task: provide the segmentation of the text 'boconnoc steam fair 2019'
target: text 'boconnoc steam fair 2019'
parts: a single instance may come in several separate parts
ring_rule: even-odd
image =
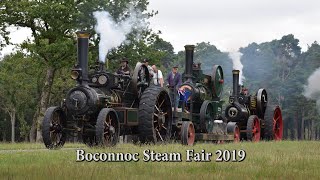
[[[214,152],[208,152],[203,149],[197,153],[194,149],[186,150],[185,154],[178,152],[156,152],[152,150],[148,149],[144,150],[141,154],[137,152],[133,153],[111,152],[86,152],[80,149],[76,151],[76,162],[83,162],[85,161],[90,162],[125,162],[137,162],[141,160],[144,162],[183,162],[181,161],[190,162],[209,162],[213,161],[218,162],[240,162],[246,159],[246,154],[245,150],[217,150]]]

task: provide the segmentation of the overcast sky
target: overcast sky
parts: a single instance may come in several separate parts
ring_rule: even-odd
[[[320,40],[320,0],[224,0],[150,0],[150,9],[158,10],[160,13],[151,20],[151,27],[162,31],[161,37],[167,41],[171,42],[176,51],[183,50],[185,44],[193,44],[205,41],[215,45],[220,49],[224,51],[236,51],[240,47],[247,46],[250,42],[255,42],[259,43],[276,39],[280,39],[283,35],[292,34],[300,40],[300,46],[306,51],[307,45]]]
[[[173,45],[176,52],[184,49],[184,44],[195,44],[204,41],[216,45],[220,50],[227,51],[236,51],[240,47],[247,46],[250,42],[255,42],[259,43],[275,39],[279,39],[284,35],[292,33],[300,40],[300,46],[306,51],[307,45],[315,41],[320,41],[320,0],[223,0],[150,0],[149,10],[158,10],[160,13],[151,19],[151,27],[155,30],[162,30],[161,37]],[[21,42],[26,38],[26,34],[29,34],[28,30],[14,31],[11,37],[15,43]],[[2,53],[10,52],[12,47],[5,49]]]

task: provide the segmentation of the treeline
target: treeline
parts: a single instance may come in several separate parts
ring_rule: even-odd
[[[129,17],[129,9],[132,8],[137,11],[142,12],[142,17],[147,19],[158,13],[154,11],[147,12],[148,0],[124,0],[120,1],[100,0],[66,1],[37,1],[33,0],[20,2],[8,0],[2,0],[0,3],[0,42],[1,47],[11,44],[10,37],[10,30],[13,27],[22,27],[30,29],[32,33],[30,37],[20,45],[17,46],[18,52],[4,57],[0,63],[0,139],[8,141],[9,139],[19,141],[28,140],[32,142],[41,140],[41,125],[45,111],[50,105],[58,105],[63,98],[69,88],[73,86],[74,82],[70,80],[69,72],[75,63],[76,59],[76,37],[75,33],[80,30],[87,30],[91,34],[89,50],[90,52],[89,57],[90,65],[94,66],[98,58],[98,48],[99,36],[95,33],[94,28],[96,23],[92,13],[101,10],[107,10],[115,21],[119,22]],[[162,40],[158,34],[147,28],[142,32],[133,30],[127,37],[127,43],[111,51],[108,55],[109,62],[108,65],[111,70],[118,66],[121,58],[126,57],[130,60],[130,64],[134,65],[146,57],[150,58],[151,63],[155,63],[168,65],[170,55],[173,51],[172,45]]]
[[[5,56],[0,62],[0,141],[32,141],[41,140],[41,124],[45,110],[50,106],[59,105],[65,96],[69,88],[76,84],[70,77],[70,70],[76,62],[76,41],[75,32],[80,29],[90,31],[92,35],[90,44],[89,62],[92,67],[98,58],[98,46],[99,38],[94,31],[95,22],[91,12],[98,10],[108,10],[116,21],[120,21],[127,16],[127,6],[133,5],[145,14],[145,18],[151,18],[156,12],[147,12],[148,0],[134,0],[114,1],[104,0],[49,2],[30,1],[21,3],[4,0],[0,2],[0,32],[3,38],[2,45],[10,44],[7,28],[14,26],[19,27],[26,27],[32,29],[32,40],[27,40],[18,47],[18,52]],[[243,55],[241,59],[245,78],[244,85],[250,88],[250,93],[254,93],[260,88],[266,88],[271,98],[271,104],[278,104],[282,106],[285,125],[285,137],[291,139],[320,139],[320,122],[316,107],[315,102],[307,99],[303,95],[304,87],[310,74],[320,65],[320,47],[317,42],[313,43],[306,52],[301,52],[299,45],[299,40],[292,35],[285,35],[281,39],[259,44],[253,43],[239,49]],[[185,56],[183,51],[175,53],[172,44],[160,38],[160,32],[155,32],[151,29],[146,29],[137,41],[134,31],[128,37],[129,42],[110,52],[108,56],[108,67],[112,72],[119,64],[119,60],[123,57],[128,57],[131,66],[145,58],[149,58],[151,64],[157,64],[164,73],[168,72],[172,64],[179,64],[181,73],[183,72]],[[225,89],[223,99],[227,102],[232,80],[232,62],[227,53],[221,51],[207,41],[196,44],[195,61],[200,62],[205,73],[211,74],[213,64],[218,64],[223,67],[225,78]],[[68,17],[62,21],[60,17]]]
[[[242,53],[241,61],[243,65],[243,72],[245,79],[243,85],[249,88],[249,93],[255,94],[259,88],[264,88],[268,91],[269,105],[281,105],[284,121],[284,137],[288,139],[320,139],[320,111],[314,100],[310,100],[303,96],[308,78],[316,69],[320,67],[320,46],[316,41],[308,47],[306,51],[302,52],[298,40],[291,34],[284,36],[280,39],[258,44],[253,42],[246,47],[241,47],[238,51]],[[226,52],[222,52],[209,43],[202,42],[197,44],[195,54],[195,61],[201,62],[204,70],[207,74],[211,74],[211,69],[215,63],[222,66],[224,71],[226,85],[223,99],[228,103],[228,97],[232,84],[232,61]],[[177,56],[177,60],[183,68],[184,65],[184,52],[179,52]]]

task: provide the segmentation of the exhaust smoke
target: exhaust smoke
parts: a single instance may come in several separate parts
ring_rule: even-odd
[[[129,17],[117,23],[110,14],[109,12],[105,11],[95,11],[93,14],[97,22],[95,29],[96,33],[100,36],[99,49],[99,61],[104,63],[107,55],[110,50],[119,46],[123,43],[129,43],[129,41],[126,41],[127,37],[126,36],[134,30],[137,34],[136,38],[139,39],[140,34],[147,28],[148,24],[145,20],[147,17],[140,11],[135,10],[133,7],[129,7],[128,10]]]
[[[245,80],[245,77],[243,75],[243,66],[241,62],[241,57],[243,54],[239,52],[229,52],[228,56],[232,59],[233,65],[233,69],[236,70],[240,70],[239,79],[239,84],[241,85],[243,84],[243,80]]]
[[[319,68],[313,72],[308,79],[308,84],[304,86],[304,92],[303,94],[306,98],[317,101],[316,102],[317,108],[318,109],[318,113],[320,113],[320,86],[319,82],[320,76],[320,68]]]

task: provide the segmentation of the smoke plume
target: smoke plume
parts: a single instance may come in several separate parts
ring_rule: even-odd
[[[240,72],[239,76],[240,76],[239,80],[239,84],[241,85],[243,84],[243,80],[245,80],[245,77],[243,75],[243,66],[240,60],[242,55],[243,55],[242,53],[238,52],[229,52],[229,56],[232,60],[233,64],[233,69],[236,70],[240,70]]]
[[[107,55],[110,50],[119,46],[123,43],[128,43],[127,35],[134,30],[138,33],[136,39],[142,31],[147,28],[148,23],[145,21],[146,17],[142,13],[141,11],[135,11],[133,7],[129,7],[128,10],[129,17],[117,23],[110,14],[109,12],[105,11],[95,11],[93,14],[97,22],[95,29],[96,33],[100,35],[99,50],[99,61],[104,63]]]
[[[303,95],[307,98],[309,99],[316,100],[317,107],[318,109],[319,114],[320,112],[320,86],[319,82],[320,78],[320,68],[319,68],[315,71],[314,71],[308,79],[308,84],[304,86],[304,91]]]

